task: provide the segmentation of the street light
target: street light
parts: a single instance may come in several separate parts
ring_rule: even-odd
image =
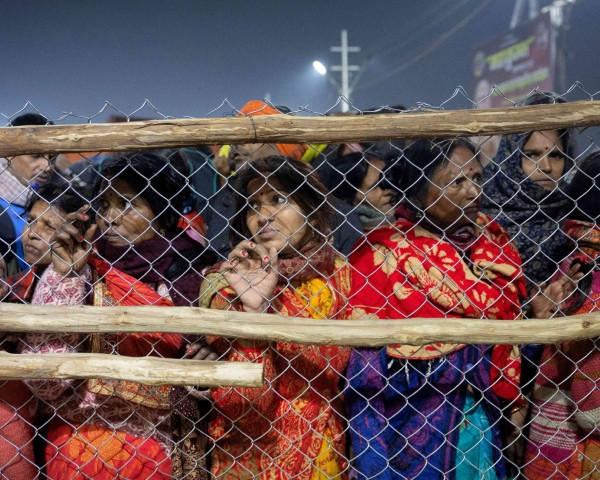
[[[313,62],[313,66],[318,73],[323,76],[327,74],[327,70],[325,66],[320,61],[316,60],[314,61]]]
[[[360,47],[352,47],[348,46],[347,30],[341,30],[341,45],[337,46],[331,47],[329,51],[341,53],[341,65],[332,65],[331,71],[341,72],[341,86],[329,73],[326,67],[320,61],[316,60],[313,62],[313,66],[320,75],[324,75],[337,90],[339,95],[343,97],[341,104],[341,111],[346,113],[349,109],[350,96],[357,79],[349,86],[349,71],[356,71],[361,72],[361,67],[357,65],[348,65],[348,53],[355,52],[360,52]]]

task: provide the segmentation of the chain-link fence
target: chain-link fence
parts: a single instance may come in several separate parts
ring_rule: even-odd
[[[113,124],[53,125],[40,114],[10,116],[2,130],[0,178],[3,322],[0,398],[0,472],[4,478],[159,478],[378,478],[597,478],[600,458],[597,323],[592,313],[600,290],[596,260],[600,244],[597,176],[600,172],[594,127],[600,123],[596,101],[568,102],[553,94],[534,92],[521,103],[499,111],[383,108],[353,115],[308,116],[257,101],[229,110],[227,118],[171,119]]]

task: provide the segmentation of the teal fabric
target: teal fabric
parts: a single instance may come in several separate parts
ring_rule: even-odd
[[[480,402],[476,404],[472,394],[468,394],[463,411],[464,419],[459,428],[459,436],[457,448],[456,467],[456,478],[463,480],[498,480],[493,461],[493,438],[491,434],[491,427],[487,416]]]

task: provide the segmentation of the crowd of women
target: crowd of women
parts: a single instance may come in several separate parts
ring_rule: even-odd
[[[418,140],[383,158],[372,145],[310,146],[276,144],[223,147],[216,156],[203,155],[217,174],[212,195],[190,188],[191,151],[137,152],[107,157],[89,189],[52,181],[30,192],[26,226],[21,237],[27,268],[1,281],[3,301],[47,305],[190,306],[326,320],[353,319],[457,318],[513,321],[593,312],[600,294],[600,274],[595,262],[600,250],[599,153],[576,161],[571,131],[559,130],[503,136],[495,159],[485,163],[474,143],[465,138]],[[390,345],[384,348],[353,348],[173,334],[3,334],[2,350],[18,354],[93,352],[136,357],[151,356],[262,363],[266,377],[262,388],[209,388],[153,386],[127,381],[42,379],[0,383],[0,470],[4,478],[98,479],[245,478],[283,479],[508,478],[596,478],[600,469],[600,388],[600,352],[593,339],[544,346],[464,344]],[[229,248],[216,240],[225,234],[200,214],[222,195]],[[275,108],[251,101],[241,115],[277,114]],[[538,94],[527,103],[554,103],[555,97]]]

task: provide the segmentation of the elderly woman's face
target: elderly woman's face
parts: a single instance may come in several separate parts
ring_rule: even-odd
[[[434,171],[428,190],[426,204],[426,216],[434,224],[450,233],[465,225],[472,224],[476,221],[478,215],[482,189],[482,167],[472,151],[465,147],[459,146],[454,149],[448,163]]]
[[[42,200],[38,200],[33,205],[29,212],[27,220],[28,224],[24,229],[22,238],[25,260],[28,264],[38,266],[48,265],[52,262],[50,244],[50,240],[56,229],[62,225],[65,221],[66,212],[61,209],[52,206]]]
[[[529,179],[548,190],[553,190],[564,173],[565,167],[565,155],[563,151],[563,142],[556,130],[535,132],[531,135],[523,147],[522,166],[522,170]]]
[[[102,237],[108,242],[115,245],[124,246],[151,239],[156,236],[158,228],[154,221],[155,216],[147,200],[140,195],[129,183],[123,180],[114,178],[107,182],[103,183],[100,196],[98,200],[99,206],[97,214],[97,224]]]
[[[298,204],[290,197],[288,192],[283,191],[281,183],[277,179],[267,180],[261,177],[250,181],[248,188],[249,206],[246,217],[247,226],[252,236],[253,241],[264,246],[268,250],[274,247],[280,253],[293,253],[300,248],[306,235],[308,223]]]

